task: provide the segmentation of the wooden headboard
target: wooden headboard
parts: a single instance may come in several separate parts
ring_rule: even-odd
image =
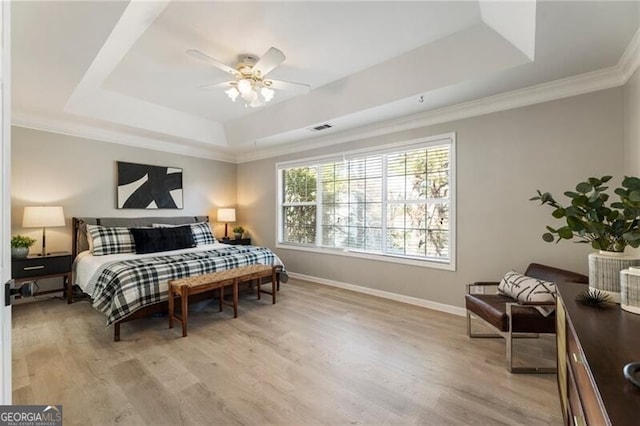
[[[96,217],[73,217],[73,223],[72,254],[73,260],[81,252],[89,249],[86,231],[86,224],[114,227],[139,227],[150,226],[154,223],[177,225],[201,222],[208,222],[208,216],[180,216],[176,217],[139,217],[131,218],[117,217],[119,218],[109,217],[102,218]]]

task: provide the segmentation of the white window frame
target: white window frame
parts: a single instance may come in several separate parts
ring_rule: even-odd
[[[456,136],[455,132],[399,142],[379,146],[348,151],[338,155],[334,154],[275,163],[276,179],[276,248],[359,258],[454,271],[456,270],[456,259],[457,255],[456,246],[456,216],[457,212],[456,203]],[[322,162],[334,160],[344,160],[350,157],[374,154],[381,154],[432,146],[449,144],[450,148],[449,205],[449,261],[427,258],[418,258],[406,255],[388,254],[377,254],[350,249],[332,248],[299,244],[283,241],[284,230],[282,225],[283,215],[282,203],[283,195],[283,189],[282,170],[295,167],[310,167]],[[317,189],[316,200],[321,199],[321,188]],[[316,217],[321,216],[321,211],[316,211]],[[316,201],[316,205],[321,209],[322,204]],[[316,223],[320,228],[320,219]],[[383,183],[383,194],[385,194],[384,187],[385,183]],[[320,179],[316,179],[320,187]],[[317,232],[318,239],[322,235]],[[321,240],[317,239],[316,245]]]

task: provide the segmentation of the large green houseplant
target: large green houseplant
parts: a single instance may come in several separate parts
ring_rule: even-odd
[[[563,194],[570,199],[570,204],[566,206],[559,204],[549,192],[537,191],[537,195],[529,200],[534,201],[540,201],[542,205],[548,205],[554,208],[552,216],[558,219],[565,219],[565,225],[558,228],[547,227],[548,232],[542,235],[543,240],[549,242],[575,239],[580,243],[589,243],[594,249],[612,252],[623,252],[627,245],[636,248],[640,246],[640,179],[635,177],[625,177],[621,186],[613,190],[620,200],[609,203],[608,187],[603,185],[611,180],[611,175],[598,178],[591,177],[584,181],[577,184],[574,191],[567,191]]]
[[[589,254],[589,286],[594,289],[605,292],[616,302],[620,302],[621,289],[620,284],[620,271],[640,263],[640,258],[623,254],[627,245],[636,248],[640,246],[640,179],[633,177],[625,177],[620,186],[613,191],[619,199],[611,202],[605,184],[611,180],[611,175],[598,178],[591,177],[577,184],[574,191],[568,191],[563,194],[571,200],[567,206],[559,204],[550,193],[537,190],[537,195],[529,200],[540,201],[541,205],[548,205],[554,208],[552,216],[558,219],[564,219],[565,224],[557,229],[547,225],[547,232],[542,235],[543,240],[549,242],[574,239],[579,243],[587,243],[600,252]]]

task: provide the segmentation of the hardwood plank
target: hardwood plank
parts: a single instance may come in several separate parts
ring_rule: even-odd
[[[554,375],[510,375],[505,368],[503,339],[469,339],[461,317],[344,290],[295,280],[281,286],[277,304],[256,300],[255,293],[241,292],[238,319],[217,311],[217,302],[190,311],[189,336],[182,339],[179,329],[168,329],[168,317],[145,319],[122,325],[123,341],[112,343],[112,328],[106,328],[104,317],[85,302],[70,305],[54,299],[14,307],[14,401],[27,404],[63,404],[66,424],[332,424],[562,424]],[[517,342],[519,352],[554,360],[552,339],[523,339]]]
[[[180,411],[176,409],[175,403],[170,392],[155,378],[151,376],[144,365],[142,360],[135,358],[116,365],[112,368],[112,373],[115,385],[119,386],[146,424],[182,424],[183,422],[181,418]]]

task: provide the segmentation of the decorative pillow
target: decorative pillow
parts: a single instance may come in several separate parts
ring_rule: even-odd
[[[129,229],[125,227],[107,227],[96,225],[87,225],[87,229],[88,239],[91,240],[90,245],[92,254],[96,256],[123,253],[130,253],[135,252],[135,244]]]
[[[216,243],[216,240],[213,234],[210,226],[208,222],[201,222],[199,223],[191,224],[191,229],[193,236],[194,241],[198,246],[203,245],[207,245]]]
[[[151,228],[131,228],[130,231],[135,242],[135,249],[137,254],[150,253],[174,250],[195,247],[190,225],[184,225],[186,226]]]
[[[91,253],[93,253],[94,249],[93,248],[93,239],[89,233],[88,235],[88,230],[85,225],[85,233],[87,238],[88,248]]]
[[[514,271],[510,271],[505,274],[498,287],[498,291],[515,299],[520,303],[531,302],[542,302],[555,303],[556,288],[555,283],[527,276]],[[536,307],[542,314],[546,316],[553,312],[553,308],[540,307]]]

